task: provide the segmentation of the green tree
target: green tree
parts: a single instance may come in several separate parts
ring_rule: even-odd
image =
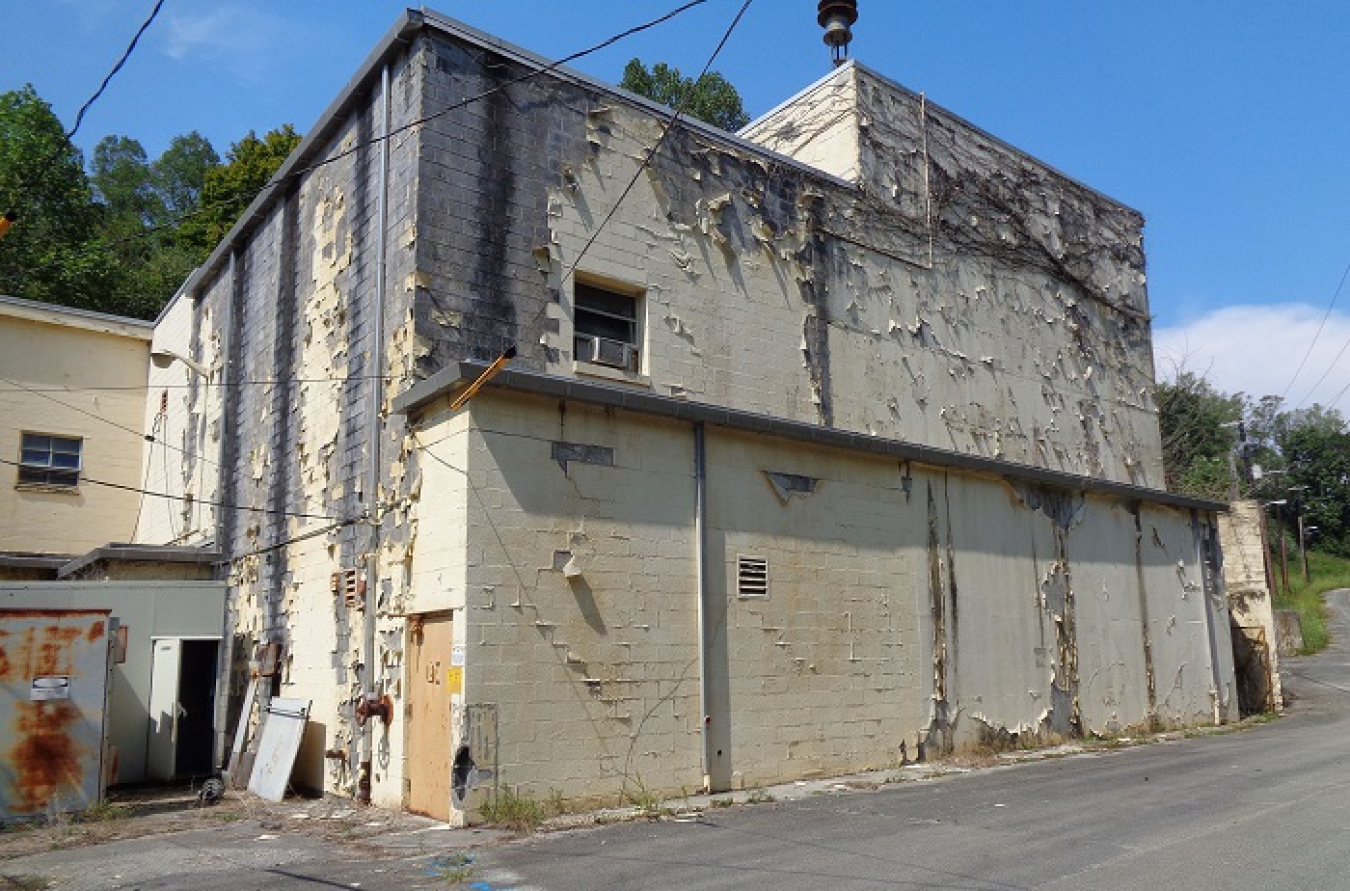
[[[167,148],[150,167],[153,186],[167,215],[172,218],[179,218],[198,209],[202,190],[209,172],[220,165],[221,159],[209,141],[197,131],[174,137]]]
[[[1287,462],[1287,471],[1278,491],[1271,497],[1284,498],[1292,505],[1284,514],[1291,518],[1302,514],[1305,524],[1318,526],[1318,549],[1350,558],[1350,501],[1347,497],[1347,488],[1350,484],[1350,436],[1338,413],[1315,408],[1301,414],[1291,426],[1282,444],[1283,455]]]
[[[1217,391],[1204,377],[1181,370],[1173,382],[1160,382],[1155,389],[1161,431],[1166,484],[1169,490],[1204,497],[1227,498],[1229,490],[1228,456],[1236,441],[1236,424],[1243,419],[1245,405],[1241,395],[1230,396]]]
[[[639,58],[633,58],[625,67],[620,87],[670,107],[683,107],[686,114],[727,131],[738,131],[750,121],[737,90],[719,73],[709,72],[701,77],[696,84],[693,78],[683,77],[678,69],[659,62],[649,69]],[[687,102],[683,97],[692,90]]]
[[[66,136],[61,122],[30,84],[21,89],[0,94],[0,204],[0,213],[12,213],[17,220],[0,244],[0,293],[30,299],[117,313],[114,291],[118,258],[100,239],[101,210],[94,202],[81,154]]]
[[[288,123],[258,138],[252,131],[230,147],[224,164],[207,170],[200,192],[201,211],[183,223],[180,233],[185,243],[209,251],[220,242],[302,139]]]

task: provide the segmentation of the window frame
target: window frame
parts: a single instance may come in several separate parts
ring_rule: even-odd
[[[77,491],[83,474],[84,437],[29,431],[21,431],[19,457],[16,480],[16,488],[68,491]],[[74,466],[61,466],[56,459],[57,455],[74,456]],[[59,444],[73,444],[73,448],[58,449]],[[33,457],[43,452],[42,457]]]
[[[646,358],[645,342],[644,295],[640,289],[600,281],[590,278],[577,278],[574,283],[572,298],[572,350],[574,362],[588,369],[602,369],[627,375],[641,376]],[[621,363],[598,361],[594,354],[584,357],[578,347],[580,338],[622,344],[625,351],[625,362]],[[621,314],[587,301],[586,291],[597,293],[607,298],[627,301],[631,309],[631,315]],[[604,321],[623,324],[627,327],[627,338],[619,340],[602,331]],[[599,323],[588,323],[590,319],[597,319]]]

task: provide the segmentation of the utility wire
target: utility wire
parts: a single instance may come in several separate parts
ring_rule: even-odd
[[[1350,265],[1348,263],[1331,301],[1311,342],[1292,378],[1281,394],[1280,400],[1282,404],[1306,364],[1335,306],[1341,292],[1350,273]],[[1338,354],[1337,359],[1345,352],[1346,347],[1342,347],[1341,354]],[[1325,379],[1326,374],[1324,374],[1318,385]],[[1313,391],[1317,390],[1315,384]],[[1331,365],[1335,366],[1335,360]],[[1346,346],[1350,346],[1349,341]]]
[[[436,112],[398,127],[389,133],[360,142],[333,156],[305,167],[293,170],[284,175],[276,174],[245,202],[237,197],[221,203],[197,208],[153,226],[110,241],[101,242],[84,250],[82,254],[91,254],[98,250],[148,237],[166,229],[171,229],[196,216],[234,204],[250,204],[256,196],[287,181],[341,160],[365,148],[376,145],[447,114],[488,98],[511,87],[553,71],[566,64],[597,52],[631,36],[650,29],[666,22],[694,7],[702,5],[709,0],[691,0],[665,14],[612,36],[594,45],[571,54],[542,68],[528,72],[490,89],[447,106]]]
[[[214,382],[199,381],[180,384],[87,386],[73,387],[30,387],[20,384],[14,384],[13,388],[0,387],[0,393],[21,391],[40,395],[53,393],[64,394],[107,392],[142,392],[198,388],[205,389],[228,389],[249,386],[287,386],[296,384],[345,383],[349,382],[409,380],[407,373],[386,375],[360,375],[316,377],[281,379],[254,379]],[[13,383],[6,379],[0,378],[0,382]]]
[[[631,36],[659,25],[694,7],[704,4],[709,0],[692,0],[657,18],[630,28],[588,48],[575,52],[544,67],[527,72],[485,91],[447,106],[438,111],[402,125],[383,135],[369,139],[337,154],[306,167],[291,171],[284,176],[276,176],[263,187],[264,191],[290,178],[297,177],[321,168],[349,156],[366,147],[381,143],[452,112],[487,98],[511,87],[551,72],[575,60],[597,52]]]
[[[292,518],[338,521],[330,515],[296,512],[192,498],[193,502],[224,509],[267,514]],[[80,474],[79,482],[109,488],[136,493],[143,496],[182,501],[187,501],[191,494],[182,495],[155,491],[133,486],[101,480]],[[21,468],[26,466],[18,462],[0,458],[0,464]]]
[[[708,73],[753,1],[745,0],[698,76],[689,82],[670,119],[639,165],[634,175],[576,257],[561,276],[560,284],[565,284],[606,226],[612,219],[664,143],[667,137],[681,118],[699,83]]]
[[[65,408],[97,420],[129,433],[148,442],[158,442],[166,448],[171,449],[187,457],[204,461],[214,466],[221,467],[218,463],[202,455],[191,455],[183,449],[161,440],[156,439],[153,433],[144,433],[99,414],[62,401],[45,392],[27,387],[10,379],[0,378],[0,382],[6,383],[20,390],[40,396]]]
[[[154,21],[166,0],[158,0],[148,16],[142,23],[121,56],[104,78],[95,92],[78,110],[74,124],[65,134],[66,141],[70,141],[79,129],[86,113],[104,93],[113,78],[123,67],[135,49],[141,37]],[[21,181],[20,191],[26,191],[31,184],[39,179],[64,151],[67,146],[58,146],[51,156],[30,175]],[[12,206],[5,214],[5,218],[11,221],[17,218]]]
[[[79,129],[85,114],[88,110],[102,95],[112,79],[123,67],[136,47],[139,40],[155,19],[164,4],[165,0],[157,0],[150,14],[143,22],[119,59],[103,80],[97,90],[84,104],[77,113],[75,121],[70,131],[66,132],[66,138],[71,139]]]

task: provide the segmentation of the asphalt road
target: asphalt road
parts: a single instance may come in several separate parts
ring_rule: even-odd
[[[542,837],[480,852],[474,879],[480,888],[709,890],[738,888],[851,890],[932,888],[1001,891],[1005,889],[1350,889],[1350,591],[1332,596],[1333,646],[1318,656],[1285,663],[1286,686],[1297,698],[1290,717],[1242,732],[1127,749],[1109,754],[1058,759],[880,790],[706,813],[703,823],[628,824],[582,833]]]
[[[865,889],[1210,889],[1350,889],[1350,591],[1333,595],[1332,647],[1317,657],[1285,661],[1285,689],[1297,697],[1287,718],[1237,732],[1048,760],[927,781],[706,812],[698,822],[626,823],[461,850],[471,839],[461,832],[413,832],[367,850],[308,837],[301,829],[260,837],[256,826],[229,826],[213,832],[175,833],[0,862],[0,889],[41,885],[6,885],[5,875],[41,877],[59,888],[180,889],[395,889],[468,887],[482,891],[587,889],[591,891],[742,889],[861,891]],[[402,855],[392,857],[390,844],[402,845]]]

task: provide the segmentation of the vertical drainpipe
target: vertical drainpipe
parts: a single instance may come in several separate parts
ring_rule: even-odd
[[[696,489],[695,538],[699,634],[698,632],[698,652],[700,675],[700,708],[703,751],[702,758],[705,789],[711,790],[713,763],[712,692],[709,665],[710,618],[707,525],[706,461],[705,427],[701,421],[694,425]]]
[[[1211,537],[1215,534],[1212,527],[1198,510],[1192,509],[1191,514],[1194,541],[1196,547],[1197,567],[1200,574],[1202,603],[1208,639],[1211,674],[1211,696],[1214,726],[1224,724],[1222,704],[1223,686],[1221,682],[1218,643],[1213,612],[1213,599],[1218,583],[1220,567],[1216,566],[1211,569],[1207,567],[1207,559],[1213,543],[1207,546],[1203,529],[1209,524]]]
[[[382,517],[378,496],[381,474],[381,450],[384,427],[381,415],[385,364],[384,333],[386,286],[386,258],[390,115],[390,70],[387,62],[381,72],[379,153],[378,170],[374,314],[372,331],[370,393],[368,413],[371,431],[368,492],[371,530],[370,545],[367,557],[363,639],[364,696],[369,703],[379,699],[375,647]],[[361,803],[370,803],[375,720],[372,716],[363,724],[361,741],[362,759],[359,769],[357,799]]]
[[[225,540],[224,508],[216,506],[215,513],[214,545],[225,562],[216,564],[216,580],[227,581],[222,622],[223,640],[218,652],[215,725],[217,730],[212,763],[223,771],[228,740],[227,733],[230,674],[234,665],[235,625],[228,589],[230,558]],[[230,434],[225,418],[234,371],[231,361],[237,287],[237,249],[231,249],[228,260],[226,296],[222,315],[221,370],[214,389],[220,400],[220,434],[222,447],[218,455],[216,491],[213,500],[218,503],[228,503],[225,490],[227,480],[226,467],[232,457],[224,455],[224,444]],[[241,714],[239,721],[249,721],[249,714]]]

